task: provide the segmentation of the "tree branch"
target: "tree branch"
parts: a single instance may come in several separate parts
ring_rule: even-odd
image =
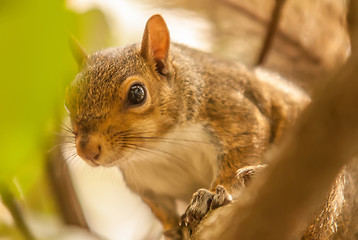
[[[344,165],[348,163],[358,151],[357,141],[358,137],[358,82],[356,78],[358,74],[358,34],[357,30],[358,22],[358,4],[354,1],[349,1],[349,13],[348,18],[352,48],[352,55],[341,71],[330,81],[313,94],[313,102],[303,113],[295,126],[284,138],[278,152],[269,156],[272,162],[268,169],[247,188],[239,199],[231,205],[218,209],[202,221],[194,234],[192,239],[291,239],[302,231],[311,215],[324,200],[334,181]]]

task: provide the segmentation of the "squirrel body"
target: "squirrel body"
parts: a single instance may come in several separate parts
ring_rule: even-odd
[[[66,98],[66,104],[69,111],[76,140],[77,154],[92,166],[118,166],[122,171],[127,185],[135,192],[139,194],[152,209],[167,231],[177,225],[179,220],[176,210],[175,201],[180,200],[188,202],[195,191],[200,188],[214,190],[216,186],[223,185],[230,193],[236,179],[236,171],[245,166],[261,164],[262,155],[273,143],[277,142],[285,129],[292,124],[309,99],[303,92],[287,83],[279,84],[267,80],[263,71],[253,71],[236,62],[218,59],[209,54],[195,50],[180,44],[170,43],[167,27],[160,15],[154,15],[148,21],[141,44],[135,44],[122,48],[110,48],[92,54],[81,61],[82,69],[69,89]]]
[[[188,202],[195,191],[200,188],[209,188],[217,175],[218,165],[216,160],[217,156],[217,152],[215,148],[209,141],[209,137],[205,132],[201,124],[195,124],[185,127],[178,127],[163,136],[163,142],[155,143],[154,150],[149,150],[137,155],[140,160],[130,162],[130,161],[124,163],[119,166],[124,176],[127,185],[134,191],[138,193],[149,192],[161,196],[167,196],[174,199]]]
[[[232,147],[251,149],[251,157],[244,162],[238,161],[232,171],[248,164],[259,163],[261,156],[269,144],[274,142],[284,127],[290,124],[295,118],[304,104],[297,107],[296,101],[307,102],[308,98],[302,93],[301,99],[286,93],[287,89],[295,86],[288,86],[284,89],[279,89],[271,83],[259,79],[240,63],[214,59],[211,55],[177,44],[172,44],[170,50],[175,76],[171,87],[167,87],[160,97],[169,102],[162,111],[166,114],[143,119],[141,126],[136,127],[131,131],[145,131],[156,137],[162,137],[163,141],[147,142],[148,152],[142,149],[145,154],[152,155],[143,157],[153,159],[153,161],[121,161],[116,158],[100,164],[106,166],[116,165],[122,168],[125,178],[129,180],[135,173],[128,174],[132,167],[141,177],[150,172],[154,173],[148,180],[160,175],[163,169],[174,167],[174,172],[181,169],[188,174],[181,173],[177,175],[189,177],[195,175],[196,180],[188,180],[191,188],[206,187],[214,182],[219,167],[218,156],[229,152]],[[117,120],[111,113],[110,103],[120,82],[132,77],[144,78],[141,72],[152,72],[147,63],[137,66],[130,66],[131,63],[139,62],[139,45],[132,45],[126,48],[111,48],[93,54],[89,59],[74,83],[74,90],[81,94],[76,107],[79,114],[76,121],[89,129],[97,127],[88,125],[97,120],[101,122],[105,121],[105,125],[115,124]],[[137,191],[148,190],[153,186],[139,188],[141,178],[130,182],[131,188],[139,187]],[[181,195],[181,199],[191,197],[193,190]],[[200,165],[208,166],[202,174]],[[194,169],[194,173],[190,172],[187,165]],[[149,185],[148,181],[143,180],[143,185]],[[276,115],[282,115],[280,119],[274,119]],[[150,152],[150,148],[154,143],[153,149],[158,149]],[[192,156],[199,152],[202,156]],[[138,172],[143,166],[143,174]],[[139,151],[137,158],[142,158]],[[75,104],[72,100],[68,105]],[[135,112],[133,118],[138,118]],[[179,165],[173,166],[176,161]],[[165,167],[166,163],[171,166]],[[158,163],[157,167],[154,162]]]

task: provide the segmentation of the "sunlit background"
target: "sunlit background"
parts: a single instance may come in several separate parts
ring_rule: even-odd
[[[249,0],[72,0],[63,1],[33,0],[2,0],[0,4],[0,70],[0,144],[1,148],[0,165],[0,240],[15,239],[29,239],[22,228],[16,226],[16,209],[37,239],[99,239],[160,239],[161,227],[145,204],[126,187],[121,174],[117,169],[90,168],[80,160],[71,158],[73,150],[62,137],[64,124],[68,124],[65,110],[63,106],[65,89],[74,78],[78,69],[69,49],[68,40],[69,35],[74,35],[89,53],[110,46],[120,46],[140,41],[146,21],[152,15],[158,13],[163,15],[169,28],[172,41],[180,42],[224,58],[238,60],[249,65],[254,65],[260,49],[275,1]],[[286,5],[279,31],[264,67],[276,72],[309,91],[315,83],[315,78],[324,74],[328,75],[341,66],[349,53],[349,46],[345,29],[345,0],[290,0]],[[66,203],[70,195],[59,194],[71,182],[62,175],[68,166],[80,207],[72,209]],[[80,208],[85,218],[82,222],[73,223]],[[93,234],[76,226],[87,226]],[[58,163],[62,152],[66,162]]]

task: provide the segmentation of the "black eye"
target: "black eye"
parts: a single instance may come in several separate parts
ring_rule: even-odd
[[[146,99],[146,91],[145,87],[141,84],[137,83],[137,84],[132,85],[129,90],[128,95],[128,103],[131,105],[138,105],[144,103]]]

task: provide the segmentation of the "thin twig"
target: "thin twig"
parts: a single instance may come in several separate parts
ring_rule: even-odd
[[[256,63],[257,66],[262,65],[264,62],[267,56],[267,54],[271,47],[274,37],[275,36],[278,29],[278,26],[283,7],[286,1],[284,0],[276,0],[276,3],[274,8],[272,12],[271,21],[266,33],[265,40],[264,38],[264,43],[260,52],[260,54]]]
[[[278,38],[295,48],[299,49],[301,53],[302,53],[308,58],[306,59],[310,61],[313,63],[317,63],[321,61],[321,58],[317,55],[311,51],[307,50],[307,49],[303,44],[292,37],[286,32],[283,30],[278,28],[276,32]],[[220,3],[236,11],[264,27],[268,26],[268,21],[244,6],[237,2],[233,2],[232,0],[220,0]]]
[[[48,157],[47,166],[47,170],[49,182],[52,189],[65,224],[78,226],[84,229],[89,230],[89,228],[86,221],[80,204],[73,186],[68,167],[59,147],[52,150]]]
[[[4,204],[7,208],[20,231],[26,239],[30,240],[34,240],[35,238],[30,231],[28,227],[25,222],[23,215],[12,193],[11,193],[6,185],[2,185],[4,186],[1,186],[1,192],[0,192],[2,200]]]

